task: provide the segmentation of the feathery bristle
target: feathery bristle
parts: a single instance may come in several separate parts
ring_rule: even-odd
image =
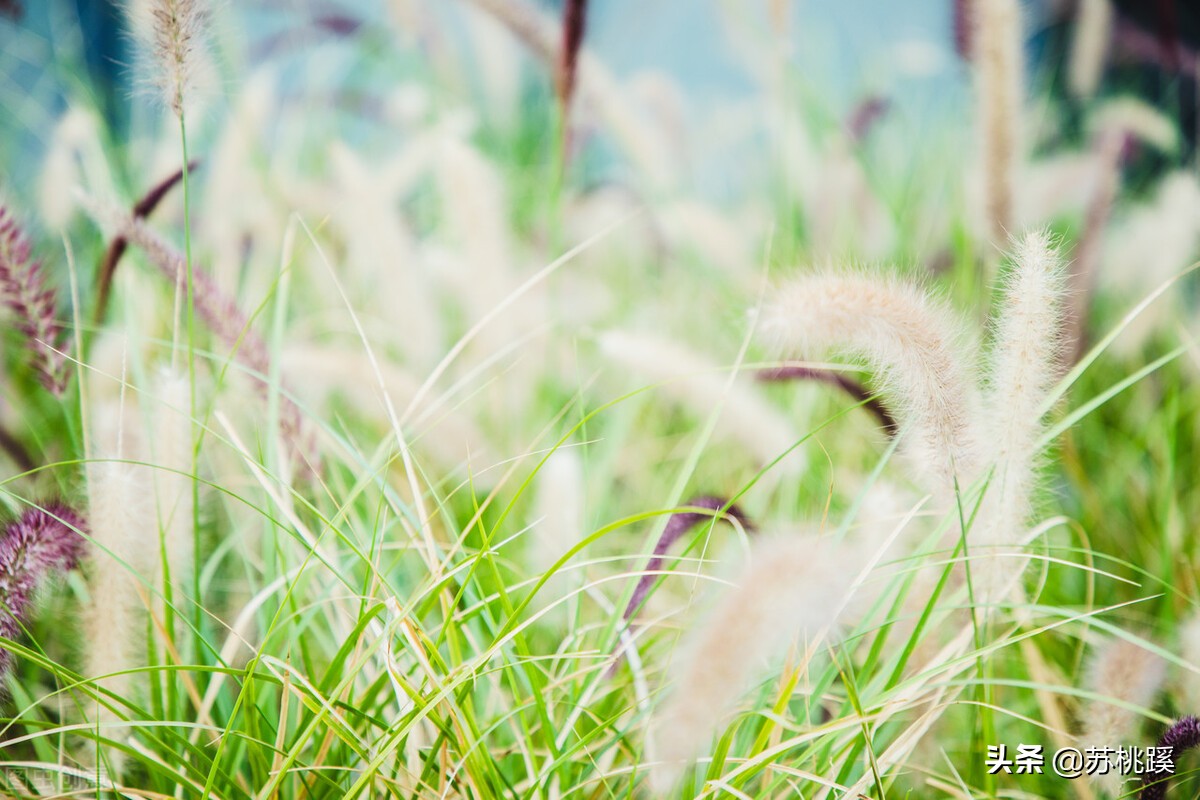
[[[66,359],[62,351],[62,329],[56,317],[57,296],[54,290],[47,286],[41,263],[32,259],[29,242],[8,210],[0,204],[0,301],[16,316],[16,327],[21,331],[32,354],[34,366],[43,385],[56,396],[61,396],[65,390],[67,380]]]
[[[971,537],[996,557],[996,545],[1015,545],[1030,514],[1030,500],[1038,458],[1037,441],[1042,430],[1043,406],[1061,369],[1066,278],[1061,257],[1047,231],[1029,233],[1015,243],[1012,265],[1007,275],[994,325],[994,339],[988,361],[986,463],[994,468],[978,518],[979,529]],[[988,563],[981,576],[984,584],[979,592],[992,600],[1022,562],[1002,557]]]
[[[962,358],[961,325],[948,308],[917,287],[893,279],[862,276],[817,275],[797,278],[779,287],[762,311],[762,335],[794,350],[801,359],[839,348],[865,358],[883,381],[883,392],[901,425],[905,451],[926,485],[942,502],[953,496],[956,481],[965,486],[973,482],[980,464],[977,388]]]
[[[48,578],[75,568],[78,564],[84,541],[80,535],[84,530],[84,521],[75,511],[60,503],[52,503],[43,508],[31,507],[6,527],[0,538],[0,636],[13,640],[19,638],[38,589]],[[6,648],[0,650],[0,681],[6,679],[12,663],[12,653]]]
[[[150,11],[153,19],[153,41],[154,55],[159,65],[156,81],[163,93],[164,99],[177,117],[183,117],[185,99],[196,78],[198,50],[202,45],[202,38],[208,23],[208,8],[205,0],[152,0]]]

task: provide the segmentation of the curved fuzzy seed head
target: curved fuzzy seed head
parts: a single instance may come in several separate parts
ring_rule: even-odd
[[[802,359],[835,349],[864,357],[883,381],[883,391],[904,432],[904,449],[927,489],[943,500],[953,494],[956,476],[963,487],[974,481],[980,463],[977,425],[978,391],[963,361],[962,326],[947,308],[916,286],[883,277],[818,275],[798,278],[780,286],[762,312],[762,334],[793,350]]]
[[[648,755],[656,762],[650,778],[656,789],[666,791],[675,782],[685,762],[702,753],[759,668],[794,641],[809,644],[809,640],[839,623],[853,590],[851,580],[862,561],[859,550],[833,541],[788,537],[760,542],[752,552],[750,565],[712,614],[696,629],[672,679],[673,691],[652,728],[653,752]]]
[[[1180,755],[1187,750],[1200,746],[1200,721],[1194,716],[1186,716],[1177,721],[1165,731],[1158,743],[1159,748],[1170,748],[1172,769],[1168,770],[1153,769],[1147,772],[1143,779],[1142,800],[1162,800],[1165,796],[1170,776],[1174,773],[1174,767]]]
[[[77,567],[85,542],[79,534],[85,529],[83,519],[74,511],[61,503],[51,503],[44,508],[29,508],[14,522],[8,525],[0,539],[0,635],[9,639],[17,639],[39,587],[48,577]],[[0,679],[6,675],[12,661],[11,652],[0,649]]]
[[[974,0],[971,4],[974,20],[972,44],[976,69],[978,121],[986,186],[986,203],[993,236],[997,242],[1005,240],[1012,226],[1014,203],[1014,174],[1020,155],[1020,128],[1023,76],[1020,0]]]
[[[721,412],[714,430],[714,435],[741,445],[761,463],[771,463],[801,438],[788,418],[769,402],[751,385],[739,379],[730,380],[726,369],[678,343],[647,334],[613,330],[600,335],[598,342],[601,354],[644,380],[663,383],[657,390],[699,417],[710,415],[719,407]],[[797,449],[778,465],[784,469],[799,472],[803,467],[803,452]]]
[[[1123,96],[1108,100],[1093,113],[1089,121],[1089,127],[1093,136],[1114,135],[1132,136],[1135,140],[1148,144],[1165,153],[1173,153],[1178,150],[1180,137],[1177,125],[1158,109],[1142,100],[1132,96]]]
[[[1159,656],[1123,639],[1114,639],[1102,646],[1097,652],[1088,670],[1086,686],[1096,694],[1123,704],[1119,706],[1101,699],[1090,702],[1083,712],[1083,730],[1079,739],[1084,747],[1109,747],[1128,746],[1136,731],[1139,715],[1133,708],[1148,708],[1161,687],[1165,674],[1165,664]],[[1123,778],[1114,763],[1106,773],[1092,775],[1098,784],[1115,796],[1120,793]]]

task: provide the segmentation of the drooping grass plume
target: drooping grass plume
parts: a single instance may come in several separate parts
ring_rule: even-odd
[[[1019,0],[975,0],[971,4],[973,16],[972,56],[976,75],[977,116],[985,180],[985,206],[992,237],[996,243],[1006,241],[1013,226],[1015,199],[1015,171],[1022,156],[1020,138],[1024,73],[1022,53],[1023,38]]]
[[[94,318],[95,324],[100,324],[105,318],[112,285],[117,267],[128,246],[128,240],[123,236],[117,235],[109,243],[97,272],[96,303]],[[132,214],[135,219],[143,219],[151,214],[176,185],[181,183],[185,171],[181,168],[156,184],[133,206]],[[192,159],[186,168],[189,173],[194,172],[201,164],[200,159]]]
[[[1136,733],[1139,715],[1135,709],[1148,709],[1162,686],[1165,675],[1165,664],[1160,656],[1120,637],[1107,642],[1097,650],[1089,666],[1085,683],[1088,689],[1099,697],[1088,703],[1081,716],[1082,730],[1079,739],[1082,747],[1106,748],[1128,747]],[[1117,764],[1110,758],[1107,771],[1098,771],[1092,777],[1099,786],[1114,796],[1121,795],[1123,781],[1128,778],[1117,773]]]
[[[254,384],[265,397],[268,389],[267,381],[271,373],[271,362],[268,348],[234,300],[221,289],[207,272],[194,263],[191,267],[192,285],[196,311],[219,341],[231,350],[235,358],[253,373]],[[114,237],[122,237],[139,248],[172,286],[178,288],[185,283],[189,269],[184,255],[153,231],[141,220],[112,206],[103,205],[84,195],[82,201],[88,214]],[[281,434],[296,455],[314,469],[318,463],[315,441],[300,409],[287,396],[282,396],[280,406]]]
[[[890,435],[895,435],[899,430],[897,422],[891,413],[878,397],[857,381],[838,371],[793,365],[759,370],[755,377],[760,381],[773,382],[796,380],[811,380],[821,382],[840,389],[872,414],[882,429]]]
[[[41,262],[32,259],[31,245],[9,210],[0,204],[0,300],[15,317],[15,325],[25,338],[36,371],[44,387],[56,396],[61,396],[65,390],[68,377],[63,351],[64,339],[57,317],[57,294],[47,284]]]
[[[751,386],[737,379],[730,381],[727,371],[680,344],[647,334],[613,330],[606,332],[599,338],[600,352],[608,359],[644,379],[663,384],[655,389],[700,417],[712,414],[716,408],[722,409],[713,433],[721,438],[741,445],[761,464],[771,463],[801,438],[790,421]],[[803,453],[795,451],[780,465],[791,471],[799,471],[803,465]]]
[[[32,507],[25,510],[17,520],[8,524],[0,538],[0,636],[12,640],[19,638],[39,588],[49,580],[78,566],[84,541],[80,534],[85,531],[83,518],[67,505],[55,502],[42,507]],[[0,650],[0,681],[6,680],[13,662],[12,652],[5,648]]]
[[[825,539],[791,536],[762,541],[752,549],[750,563],[708,618],[699,625],[670,671],[671,694],[651,727],[651,785],[662,793],[673,785],[686,762],[702,752],[745,690],[754,673],[791,644],[812,645],[814,638],[836,626],[848,607],[855,588],[856,571],[863,565],[862,555],[855,547]]]
[[[1114,11],[1110,0],[1078,0],[1068,68],[1068,85],[1072,93],[1079,99],[1089,99],[1095,95],[1103,73],[1109,45],[1112,35]]]
[[[1190,715],[1180,719],[1169,727],[1159,740],[1157,746],[1161,748],[1170,748],[1172,770],[1152,769],[1143,776],[1143,788],[1140,800],[1161,800],[1165,797],[1171,775],[1175,774],[1179,756],[1187,750],[1200,746],[1200,720]]]
[[[973,539],[986,548],[1017,544],[1029,515],[1039,454],[1038,441],[1042,431],[1043,406],[1060,372],[1063,352],[1063,313],[1066,296],[1066,278],[1061,256],[1047,231],[1031,232],[1016,242],[1009,271],[1005,275],[988,362],[988,390],[985,440],[988,453],[985,464],[993,468]],[[992,598],[1021,562],[1011,558],[998,558],[984,570]]]
[[[946,306],[916,286],[891,278],[875,278],[864,275],[813,275],[796,278],[779,286],[762,309],[762,335],[803,358],[836,348],[863,357],[876,372],[904,436],[903,448],[925,486],[944,502],[953,496],[956,476],[969,485],[981,466],[979,415],[980,401],[974,380],[963,354],[971,351],[963,345],[963,326]]]
[[[706,511],[686,510],[672,514],[653,550],[653,554],[637,584],[623,615],[623,619],[628,621],[638,612],[663,568],[666,555],[678,540],[702,522],[723,519],[734,523],[749,531],[754,530],[754,526],[738,506],[721,497],[711,496],[701,496],[685,502],[682,507],[688,509],[706,509]]]
[[[557,85],[560,105],[564,121],[568,113],[575,86],[579,52],[585,36],[588,0],[567,0],[563,8],[562,40]]]

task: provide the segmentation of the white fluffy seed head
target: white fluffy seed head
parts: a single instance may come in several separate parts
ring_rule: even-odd
[[[953,497],[956,482],[964,488],[976,479],[980,465],[979,399],[977,386],[963,356],[973,351],[963,340],[963,326],[947,306],[917,286],[892,278],[857,275],[817,275],[798,277],[778,287],[762,310],[760,332],[799,358],[811,358],[835,349],[864,358],[883,381],[884,400],[898,418],[904,438],[902,446],[924,488],[943,502]]]
[[[1127,134],[1166,153],[1174,153],[1179,147],[1179,131],[1175,123],[1158,109],[1142,100],[1132,96],[1123,96],[1107,100],[1089,118],[1089,128],[1093,136]]]
[[[157,525],[173,589],[172,597],[179,598],[184,588],[190,585],[188,578],[193,552],[194,515],[193,494],[193,428],[190,410],[190,388],[187,376],[171,371],[164,371],[158,378],[155,394],[159,403],[154,410],[153,437],[154,490],[157,510]],[[156,573],[164,579],[161,560]]]
[[[1136,709],[1149,709],[1161,687],[1165,676],[1165,662],[1157,655],[1124,639],[1117,638],[1106,643],[1098,649],[1087,671],[1086,687],[1101,698],[1089,702],[1083,711],[1080,744],[1084,747],[1129,747],[1136,734],[1140,715]],[[1121,795],[1123,779],[1113,763],[1106,774],[1094,774],[1095,781],[1113,796]]]
[[[209,78],[212,68],[207,59],[205,40],[210,22],[210,10],[208,0],[129,0],[126,11],[130,26],[152,58],[151,82],[161,93],[163,101],[178,118],[183,116],[185,103],[203,78]]]
[[[1044,230],[1027,234],[1015,243],[1012,264],[1005,278],[1000,304],[994,323],[994,338],[989,358],[988,417],[989,434],[987,438],[990,459],[1010,471],[1029,470],[1034,454],[1032,450],[1042,429],[1042,408],[1059,373],[1063,348],[1063,316],[1065,308],[1066,275],[1062,258],[1050,234]]]
[[[863,561],[862,553],[855,547],[825,539],[792,536],[760,540],[751,551],[751,561],[733,588],[722,597],[710,615],[692,633],[669,678],[673,690],[651,726],[652,784],[661,792],[669,791],[687,762],[703,752],[758,671],[791,644],[810,645],[818,636],[837,627],[854,595],[853,580]]]
[[[115,460],[90,461],[87,468],[88,519],[92,543],[88,560],[88,602],[83,612],[84,650],[84,677],[96,679],[99,686],[122,699],[136,695],[135,675],[123,673],[145,663],[141,655],[148,590],[140,577],[153,575],[156,560],[154,556],[154,517],[143,468]],[[99,703],[90,714],[91,720],[102,725],[116,722],[120,715]],[[117,449],[113,438],[103,448],[101,458],[136,459],[136,453],[129,453],[125,445]],[[113,774],[121,774],[124,756],[119,748],[109,748],[104,757]],[[104,404],[96,408],[98,417],[108,411],[124,417],[120,409]],[[106,737],[120,739],[121,733],[110,730],[102,732]]]
[[[1031,499],[1039,456],[1036,444],[1043,430],[1043,407],[1061,370],[1066,283],[1064,264],[1053,239],[1046,231],[1034,231],[1016,241],[993,324],[994,334],[989,358],[985,448],[985,466],[992,472],[972,534],[973,541],[985,549],[977,554],[985,559],[974,562],[978,576],[977,593],[986,602],[997,599],[1023,567],[1023,560],[1002,550],[1018,545],[1031,512]]]

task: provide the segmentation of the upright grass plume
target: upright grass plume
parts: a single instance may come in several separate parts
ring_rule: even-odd
[[[1139,715],[1135,709],[1149,709],[1165,678],[1165,664],[1159,656],[1127,640],[1118,638],[1105,643],[1097,650],[1088,668],[1086,687],[1098,697],[1087,704],[1082,713],[1082,727],[1080,741],[1081,747],[1106,748],[1128,747],[1133,744]],[[1118,774],[1116,762],[1109,758],[1107,770],[1097,772],[1092,775],[1094,782],[1114,797],[1122,795],[1122,783],[1130,777]]]
[[[156,521],[154,514],[152,476],[144,467],[131,462],[143,460],[137,441],[127,440],[125,421],[137,418],[120,404],[109,400],[93,408],[93,456],[86,468],[89,517],[92,541],[88,558],[88,602],[84,610],[84,676],[117,698],[130,698],[138,693],[134,670],[145,665],[146,612],[152,602],[149,588],[158,568]],[[97,753],[97,761],[104,764],[111,775],[121,775],[124,755],[115,747]],[[100,701],[88,718],[99,726],[118,724],[121,715]],[[110,739],[122,739],[124,734],[101,728],[100,734]]]
[[[164,101],[176,116],[183,119],[185,101],[190,89],[194,88],[198,70],[197,58],[208,23],[208,10],[206,0],[149,0],[149,10],[153,23],[153,54],[158,67],[154,76],[154,82],[162,93]]]
[[[63,344],[62,330],[57,320],[57,300],[55,291],[47,286],[41,263],[32,259],[30,243],[9,211],[0,204],[0,299],[15,317],[15,326],[21,332],[32,355],[35,370],[46,389],[59,397],[65,391],[67,376],[65,357],[61,351]]]
[[[1022,32],[1019,0],[971,0],[973,20],[972,54],[976,76],[977,121],[984,169],[986,213],[995,243],[1007,241],[1014,219],[1014,178],[1021,152],[1020,140],[1023,80]]]
[[[84,521],[75,511],[61,503],[51,503],[42,508],[31,507],[5,528],[0,539],[0,636],[12,640],[19,638],[39,588],[48,580],[77,566],[83,547]],[[4,647],[0,652],[0,681],[6,680],[13,661],[12,653]]]
[[[174,588],[184,586],[193,555],[193,478],[191,472],[193,465],[193,424],[188,412],[189,388],[187,378],[177,372],[165,371],[158,378],[155,392],[158,401],[153,424],[154,488],[157,510],[157,524],[161,545],[160,584],[165,598],[176,600],[179,594]]]
[[[1063,354],[1066,277],[1061,257],[1047,231],[1037,231],[1026,235],[1015,243],[1011,267],[1006,274],[993,327],[993,339],[986,371],[988,382],[984,427],[987,447],[985,462],[992,472],[972,539],[988,548],[1016,545],[1029,515],[1039,453],[1037,444],[1042,431],[1043,406],[1060,372]],[[1021,562],[993,550],[993,559],[984,572],[984,595],[994,597]]]

